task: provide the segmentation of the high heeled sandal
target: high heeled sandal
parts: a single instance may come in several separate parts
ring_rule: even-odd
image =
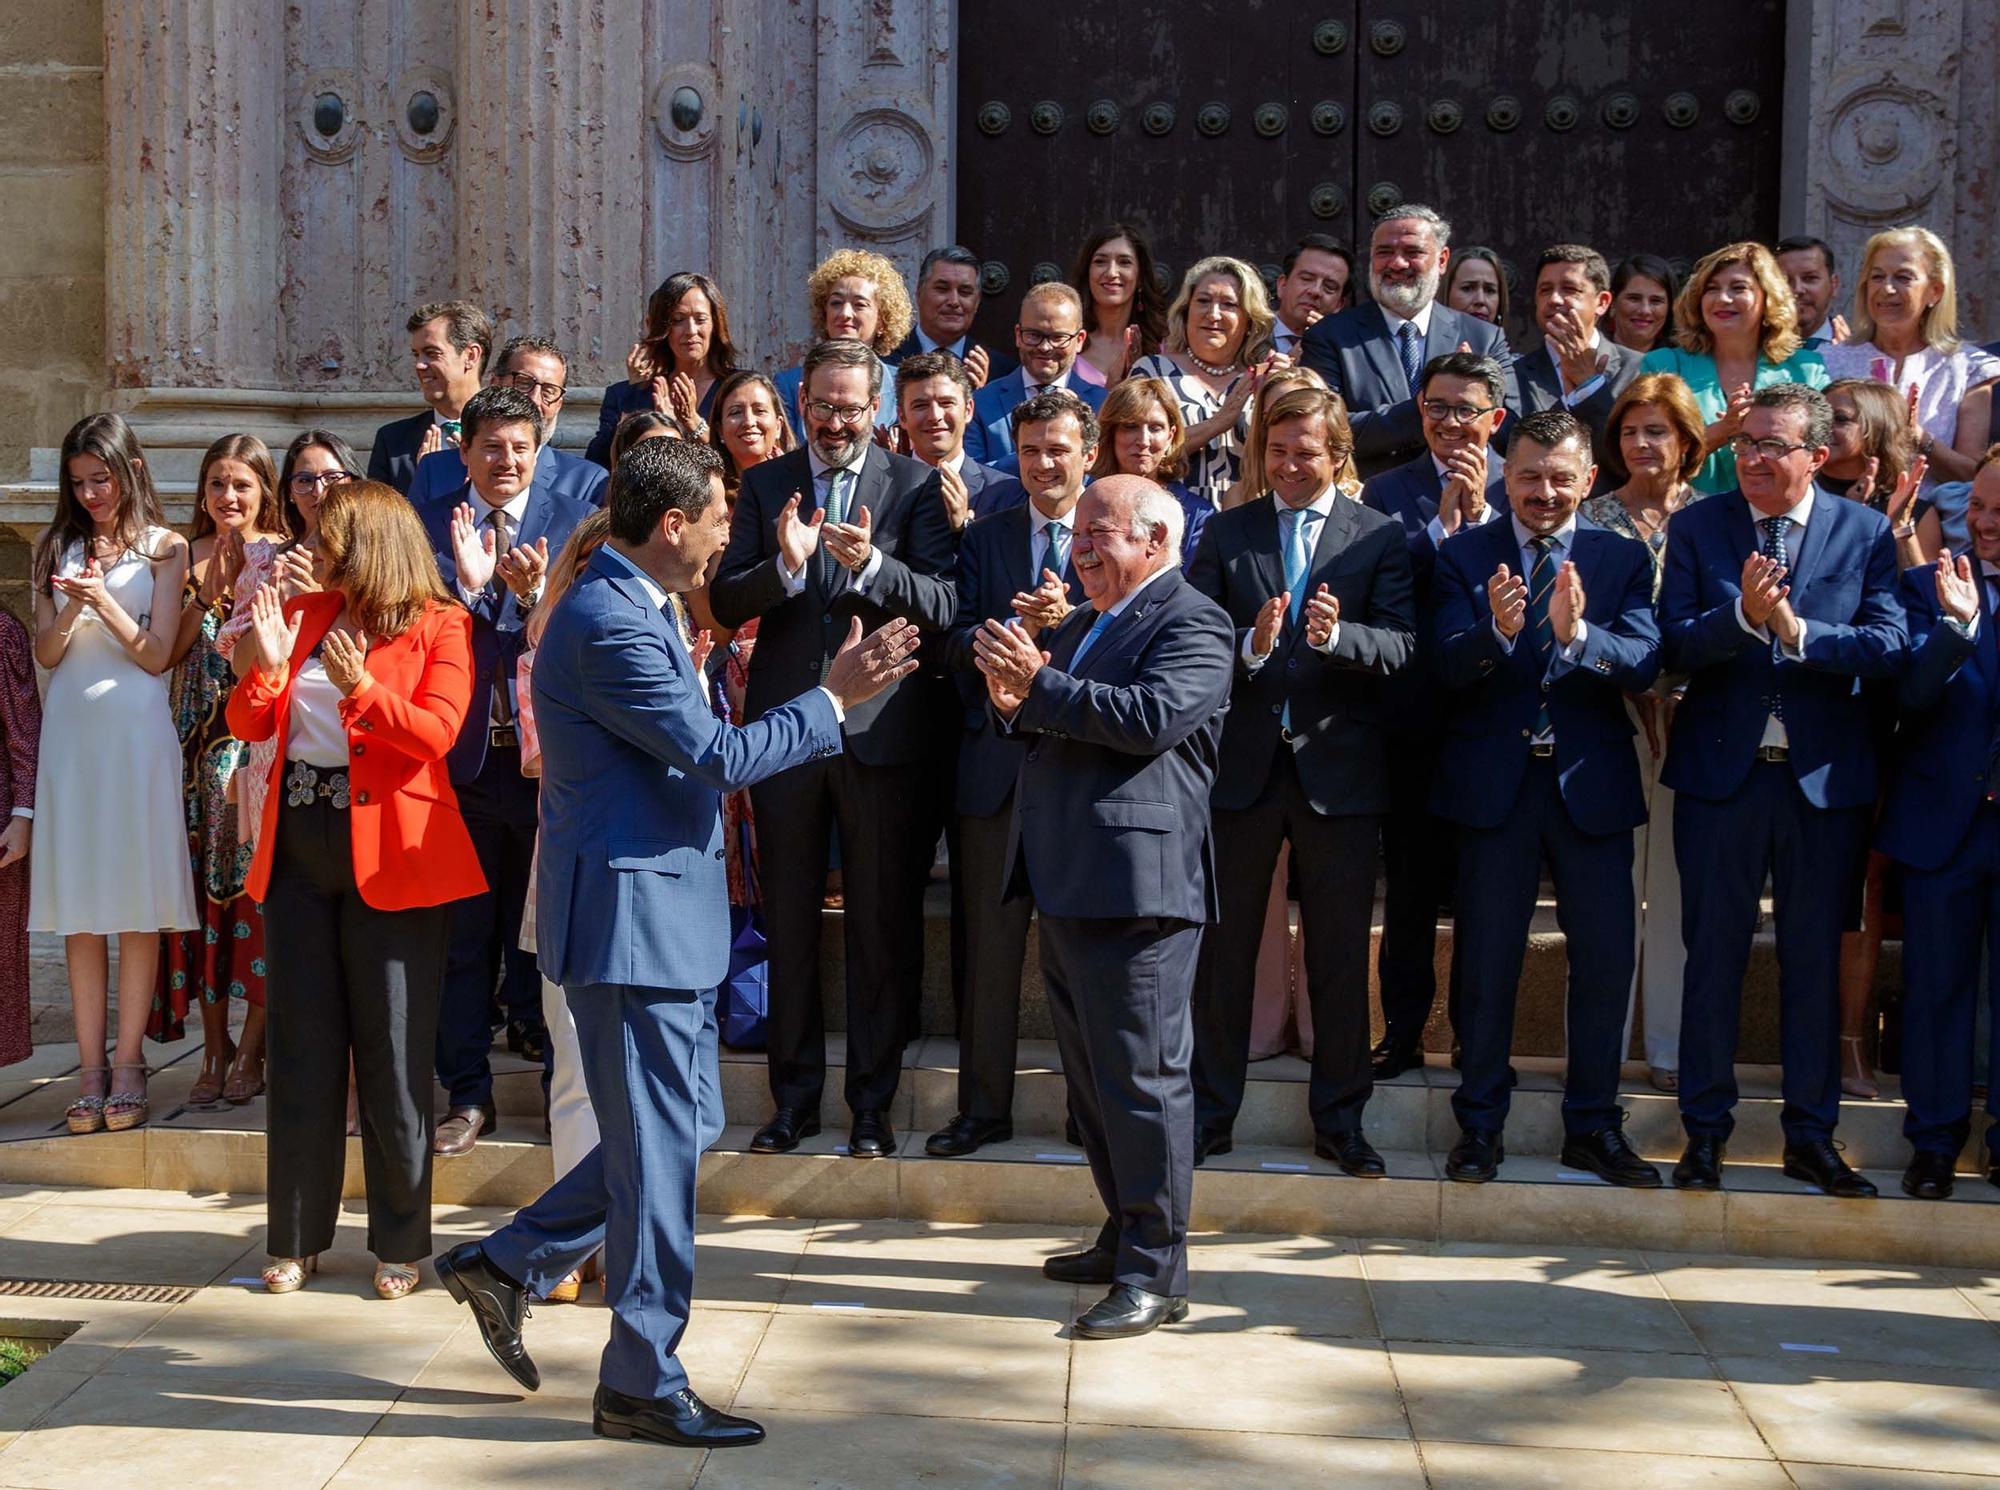
[[[261,1271],[261,1278],[267,1291],[274,1294],[283,1294],[297,1291],[302,1288],[308,1275],[317,1273],[319,1257],[315,1254],[307,1257],[273,1258]]]
[[[242,1105],[262,1094],[266,1088],[266,1082],[263,1056],[254,1057],[255,1071],[252,1076],[247,1056],[238,1067],[232,1068],[222,1088],[221,1096],[223,1100],[233,1105]]]
[[[189,1090],[186,1101],[191,1107],[210,1107],[222,1100],[229,1066],[236,1053],[236,1046],[231,1041],[222,1052],[212,1055],[205,1053],[201,1072],[196,1082]]]
[[[1840,1083],[1842,1094],[1860,1099],[1867,1100],[1879,1098],[1880,1092],[1866,1053],[1865,1037],[1857,1035],[1841,1035],[1841,1043],[1844,1051],[1851,1051],[1853,1058],[1851,1073],[1844,1060]]]
[[[418,1268],[412,1264],[377,1262],[374,1274],[374,1287],[379,1297],[388,1300],[401,1299],[414,1291],[419,1282]]]
[[[133,1063],[112,1063],[109,1069],[114,1073],[120,1070],[141,1072],[138,1090],[116,1090],[115,1075],[112,1084],[114,1088],[104,1103],[104,1126],[108,1131],[117,1132],[126,1131],[142,1125],[149,1119],[150,1105],[146,1085],[148,1066],[144,1061]]]
[[[69,1133],[75,1135],[87,1135],[103,1131],[106,1125],[105,1114],[106,1096],[101,1092],[83,1093],[66,1109],[65,1118]],[[106,1066],[81,1067],[78,1074],[80,1081],[96,1076],[108,1078],[110,1068]]]

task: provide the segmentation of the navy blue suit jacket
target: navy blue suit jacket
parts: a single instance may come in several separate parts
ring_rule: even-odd
[[[1877,835],[1877,848],[1899,862],[1926,872],[1941,868],[1955,855],[1985,797],[2000,725],[2000,631],[1984,604],[1972,640],[1944,621],[1937,603],[1934,563],[1903,572],[1900,597],[1909,628],[1910,656],[1899,686],[1898,765],[1890,775]]]
[[[434,421],[433,413],[428,409],[417,414],[381,425],[376,431],[370,451],[366,474],[368,479],[389,484],[408,496],[415,477],[419,450],[426,433]]]
[[[978,342],[968,334],[953,344],[939,346],[938,350],[949,351],[963,361],[973,347],[983,346],[987,354],[987,373],[989,381],[1002,377],[1019,366],[1015,357],[997,347]],[[914,326],[911,331],[885,360],[891,369],[897,368],[904,359],[923,350]]]
[[[716,719],[685,647],[637,577],[600,549],[553,613],[537,651],[532,684],[543,765],[537,901],[538,964],[575,995],[593,984],[699,991],[715,987],[727,971],[731,939],[720,809],[722,794],[753,784],[795,764],[839,753],[842,738],[831,699],[818,688],[740,728]]]
[[[1716,802],[1733,795],[1749,773],[1763,735],[1774,688],[1781,698],[1792,768],[1808,801],[1824,809],[1872,804],[1877,794],[1876,763],[1861,679],[1898,676],[1906,658],[1907,636],[1894,543],[1887,519],[1872,509],[1816,488],[1809,522],[1791,548],[1790,603],[1807,628],[1803,662],[1775,659],[1774,645],[1743,629],[1735,614],[1744,559],[1761,544],[1753,513],[1739,489],[1709,496],[1677,512],[1671,522],[1659,608],[1667,670],[1692,675],[1676,712],[1661,780],[1673,790]]]
[[[1206,499],[1196,494],[1179,481],[1168,480],[1158,483],[1182,505],[1184,528],[1181,546],[1181,560],[1184,570],[1192,560],[1206,525],[1217,509]],[[974,500],[974,516],[986,516],[1026,503],[1029,496],[1017,476],[996,474],[999,482],[987,487],[981,497]],[[1086,477],[1085,486],[1092,479]]]
[[[604,392],[598,427],[586,449],[584,459],[608,469],[611,445],[618,426],[628,414],[654,408],[650,383],[638,384],[626,379],[608,385]],[[711,421],[715,396],[723,380],[717,377],[698,402],[697,412],[704,421]]]
[[[1646,822],[1649,811],[1623,694],[1650,688],[1660,669],[1660,636],[1651,598],[1652,562],[1644,545],[1579,521],[1568,557],[1577,568],[1585,592],[1585,640],[1573,664],[1556,655],[1545,665],[1525,628],[1509,651],[1494,632],[1486,584],[1502,563],[1518,576],[1525,561],[1511,519],[1501,518],[1451,538],[1441,549],[1436,576],[1433,627],[1439,679],[1450,692],[1446,732],[1431,801],[1437,815],[1478,829],[1501,823],[1517,796],[1528,764],[1534,724],[1546,698],[1563,801],[1575,826],[1584,833],[1607,835]]]
[[[548,489],[585,500],[593,507],[601,507],[606,499],[609,475],[602,466],[546,445],[537,456],[537,479],[542,478],[547,467]],[[415,479],[406,494],[421,511],[443,496],[463,490],[468,478],[461,450],[448,445],[417,462]]]
[[[1389,807],[1389,769],[1382,684],[1407,664],[1415,648],[1416,613],[1408,555],[1402,532],[1392,519],[1338,496],[1318,533],[1303,588],[1309,598],[1324,584],[1340,604],[1340,622],[1332,651],[1323,652],[1306,642],[1302,617],[1286,620],[1273,650],[1253,673],[1243,660],[1243,647],[1265,602],[1285,589],[1282,532],[1275,496],[1268,494],[1213,516],[1187,569],[1188,582],[1222,606],[1235,626],[1233,684],[1212,805],[1235,812],[1249,808],[1265,790],[1280,748],[1292,750],[1302,786],[1316,812],[1331,815],[1381,813]],[[1289,704],[1291,742],[1283,740],[1280,723]]]
[[[953,628],[944,642],[946,666],[954,678],[964,713],[959,748],[955,811],[984,817],[1001,811],[1013,791],[1026,745],[1019,736],[998,731],[988,709],[984,678],[976,666],[972,637],[986,619],[1014,619],[1013,596],[1036,587],[1042,577],[1032,571],[1031,508],[1017,505],[970,523],[960,536],[957,564],[957,610]],[[1087,604],[1072,567],[1064,575],[1072,606]]]
[[[965,443],[967,453],[974,459],[1012,473],[1016,468],[1011,413],[1025,400],[1026,374],[1018,368],[1004,376],[994,378],[976,393]],[[1101,409],[1109,390],[1077,377],[1072,369],[1063,386],[1083,400],[1094,411]]]
[[[1370,478],[1424,452],[1421,418],[1382,309],[1368,302],[1319,320],[1305,334],[1301,347],[1303,364],[1319,373],[1348,406],[1357,463],[1364,478]],[[1513,418],[1521,412],[1521,397],[1513,368],[1513,356],[1499,327],[1440,305],[1433,304],[1425,344],[1424,361],[1456,351],[1462,341],[1474,352],[1494,358],[1507,371],[1503,403]]]
[[[1048,640],[1052,663],[1039,669],[1011,728],[1029,740],[1018,783],[1007,851],[1009,897],[1031,894],[1041,915],[1076,918],[1163,918],[1206,924],[1218,915],[1208,808],[1232,670],[1233,629],[1226,614],[1170,567],[1147,585],[1098,638],[1072,675],[1069,662],[1098,616],[1088,605],[1072,613]]]
[[[472,780],[482,770],[487,754],[493,686],[512,683],[521,650],[526,613],[497,575],[472,605],[473,693],[460,733],[448,756],[449,777],[454,784]],[[527,507],[514,543],[527,546],[546,538],[551,561],[577,525],[595,509],[590,501],[557,489],[543,462],[538,460]],[[480,515],[489,510],[469,485],[435,496],[417,510],[424,523],[445,585],[459,599],[457,565],[450,538],[450,516],[461,502],[469,502]]]

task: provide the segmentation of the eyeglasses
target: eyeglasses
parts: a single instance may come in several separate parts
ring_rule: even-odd
[[[1462,403],[1455,404],[1438,401],[1425,401],[1422,405],[1423,415],[1438,423],[1470,423],[1493,411],[1493,406],[1478,406]]]
[[[1757,439],[1740,435],[1729,441],[1729,449],[1736,458],[1740,460],[1754,453],[1762,459],[1772,462],[1782,461],[1791,452],[1815,448],[1808,444],[1800,442],[1789,442],[1773,438]]]
[[[870,414],[869,405],[836,405],[816,398],[804,401],[804,410],[815,418],[824,422],[844,425],[859,423]]]
[[[1081,332],[1064,332],[1042,331],[1016,326],[1017,334],[1023,346],[1029,349],[1059,350],[1079,336]]]
[[[293,492],[302,495],[311,495],[317,492],[354,479],[349,473],[343,470],[318,472],[296,472],[291,476],[289,484]]]
[[[532,398],[550,403],[560,402],[566,394],[565,385],[539,381],[525,374],[507,374],[495,379],[497,383],[512,387],[527,394]]]

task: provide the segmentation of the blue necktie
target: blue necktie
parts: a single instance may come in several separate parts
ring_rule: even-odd
[[[1422,340],[1414,322],[1405,322],[1398,329],[1398,345],[1399,355],[1412,397],[1418,393],[1424,361]]]
[[[1545,680],[1554,648],[1554,635],[1549,613],[1549,602],[1558,571],[1555,555],[1556,543],[1554,537],[1543,536],[1533,539],[1536,557],[1530,572],[1527,611],[1528,630],[1541,663],[1541,677]],[[1533,737],[1539,741],[1552,733],[1545,687],[1541,693]]]
[[[1296,509],[1285,511],[1288,524],[1284,557],[1284,574],[1285,586],[1290,595],[1289,614],[1295,624],[1301,613],[1305,598],[1305,588],[1311,553],[1311,526],[1321,515],[1309,509]]]
[[[1114,618],[1112,612],[1101,612],[1072,657],[1069,668],[1070,673],[1074,674],[1103,631],[1107,629]]]
[[[1052,521],[1045,527],[1045,547],[1044,562],[1042,567],[1065,579],[1068,560],[1068,525],[1060,521]],[[1035,584],[1039,584],[1042,577],[1038,572],[1033,578]]]
[[[1788,570],[1789,564],[1786,535],[1794,520],[1785,515],[1763,518],[1760,525],[1764,528],[1764,540],[1760,548],[1763,555]],[[1776,673],[1774,668],[1770,690],[1765,699],[1769,715],[1782,723],[1784,717],[1782,698],[1777,685]]]
[[[844,523],[847,519],[847,484],[853,480],[852,472],[845,468],[836,468],[829,473],[828,491],[824,509],[824,521],[828,523]],[[823,579],[829,590],[833,589],[842,567],[822,541],[819,552]]]

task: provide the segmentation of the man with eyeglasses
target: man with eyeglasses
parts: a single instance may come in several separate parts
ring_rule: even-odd
[[[1777,383],[1756,391],[1732,445],[1739,488],[1708,497],[1676,514],[1659,604],[1667,671],[1690,675],[1676,712],[1660,780],[1676,793],[1674,829],[1686,944],[1679,1099],[1687,1145],[1672,1177],[1679,1188],[1718,1190],[1737,1092],[1734,1065],[1742,987],[1767,874],[1772,884],[1779,967],[1785,1174],[1834,1196],[1871,1197],[1876,1187],[1845,1164],[1833,1141],[1840,1100],[1838,981],[1846,889],[1858,872],[1879,784],[1870,715],[1859,681],[1898,675],[1908,647],[1894,536],[1881,513],[1830,494],[1813,479],[1827,460],[1833,413],[1823,394],[1799,383]]]
[[[786,1152],[819,1132],[826,1059],[819,970],[823,895],[836,823],[843,871],[847,1028],[845,1096],[853,1118],[847,1151],[855,1157],[885,1157],[897,1144],[888,1114],[898,1083],[912,980],[921,975],[922,892],[936,843],[923,840],[930,809],[910,781],[937,738],[928,695],[908,677],[846,714],[842,754],[784,771],[751,790],[754,811],[763,824],[759,863],[770,948],[769,1078],[776,1111],[750,1144],[756,1152]],[[709,593],[715,618],[732,629],[759,618],[757,643],[749,670],[745,716],[752,722],[821,679],[857,615],[868,632],[895,618],[915,621],[930,647],[955,617],[955,539],[935,469],[874,445],[872,432],[881,397],[881,364],[869,346],[851,339],[828,339],[808,350],[801,370],[805,445],[744,471],[729,541]]]
[[[1454,879],[1451,826],[1431,812],[1431,795],[1443,722],[1444,692],[1437,679],[1431,636],[1431,591],[1439,548],[1455,535],[1492,521],[1506,510],[1504,475],[1489,446],[1506,415],[1504,371],[1492,358],[1454,351],[1433,359],[1422,372],[1417,405],[1426,449],[1416,459],[1370,479],[1363,490],[1363,503],[1400,521],[1411,561],[1417,620],[1415,653],[1407,666],[1384,681],[1381,705],[1388,735],[1390,806],[1383,820],[1384,922],[1375,965],[1385,1033],[1372,1052],[1373,1080],[1388,1081],[1424,1065],[1423,1035],[1436,995],[1435,957],[1439,906],[1449,900]],[[1454,971],[1448,1005],[1456,1023],[1457,979]]]
[[[1014,360],[975,341],[971,331],[983,301],[981,260],[970,249],[956,244],[930,251],[921,262],[915,293],[916,325],[886,360],[891,369],[899,367],[903,360],[920,353],[945,352],[961,360],[974,390],[1014,369]]]
[[[555,448],[554,438],[566,394],[568,367],[566,357],[550,338],[523,334],[505,343],[496,362],[491,387],[511,387],[528,395],[542,415],[543,445],[536,459],[536,474],[543,487],[579,497],[594,506],[603,506],[609,474],[603,466]],[[421,458],[407,495],[420,511],[439,497],[458,491],[466,482],[466,466],[460,446],[456,442]]]
[[[1058,280],[1032,286],[1024,297],[1014,334],[1021,367],[988,383],[976,396],[972,421],[966,435],[966,451],[973,459],[1011,474],[1017,471],[1011,416],[1016,407],[1040,393],[1064,389],[1080,398],[1094,414],[1101,408],[1109,390],[1072,375],[1084,338],[1081,300],[1074,289]]]

